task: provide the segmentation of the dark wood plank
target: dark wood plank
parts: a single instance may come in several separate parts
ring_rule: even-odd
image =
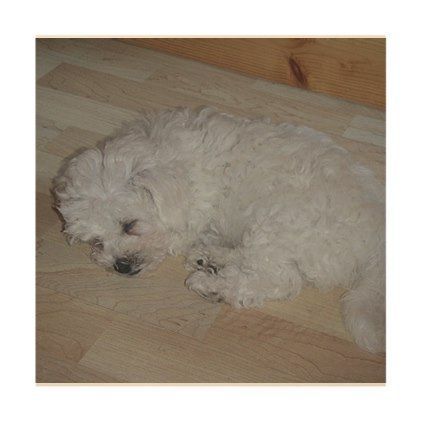
[[[385,108],[385,57],[386,43],[384,38],[231,38],[189,38],[139,38],[137,39],[122,39],[123,42],[142,47],[151,48],[236,71],[251,76],[299,87],[313,91],[324,93],[378,107]]]

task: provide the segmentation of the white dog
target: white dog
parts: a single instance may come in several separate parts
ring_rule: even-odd
[[[188,268],[194,270],[186,281],[186,286],[208,300],[226,302],[237,307],[259,306],[266,300],[294,298],[308,283],[323,289],[339,286],[349,289],[343,300],[343,313],[346,326],[361,347],[374,352],[383,351],[385,347],[385,267],[384,190],[370,170],[355,162],[347,151],[338,146],[324,134],[308,128],[235,117],[207,108],[198,110],[178,109],[145,115],[112,140],[97,148],[88,150],[70,160],[55,182],[57,206],[65,221],[65,231],[71,241],[91,242],[93,261],[122,274],[133,275],[157,265],[168,254],[186,255]]]

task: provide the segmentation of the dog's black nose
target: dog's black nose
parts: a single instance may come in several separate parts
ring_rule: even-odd
[[[131,272],[131,265],[127,260],[123,259],[116,259],[116,260],[113,266],[116,271],[123,274],[126,274]]]

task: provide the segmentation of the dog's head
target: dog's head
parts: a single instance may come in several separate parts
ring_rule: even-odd
[[[184,194],[177,180],[177,174],[167,174],[171,169],[162,170],[152,159],[148,162],[148,152],[139,150],[139,143],[123,140],[110,142],[102,148],[86,150],[69,161],[55,180],[53,189],[56,200],[56,207],[65,220],[64,229],[70,243],[78,241],[89,242],[92,248],[92,259],[97,263],[122,274],[133,275],[161,261],[172,248],[177,236],[172,228],[181,223],[178,219],[183,218],[176,211]]]

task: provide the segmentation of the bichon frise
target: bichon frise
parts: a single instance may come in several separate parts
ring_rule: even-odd
[[[206,299],[225,302],[237,307],[260,306],[266,300],[294,298],[307,283],[323,289],[339,286],[349,289],[343,300],[343,313],[346,326],[361,347],[374,352],[383,351],[385,347],[385,204],[384,188],[375,178],[371,171],[353,160],[350,154],[325,135],[309,128],[236,117],[207,108],[197,110],[177,109],[143,115],[118,136],[100,147],[87,150],[70,160],[54,182],[57,207],[65,221],[65,231],[71,243],[76,240],[91,243],[93,261],[124,275],[133,275],[154,267],[169,254],[186,255],[186,265],[193,271],[186,281],[187,287]]]

